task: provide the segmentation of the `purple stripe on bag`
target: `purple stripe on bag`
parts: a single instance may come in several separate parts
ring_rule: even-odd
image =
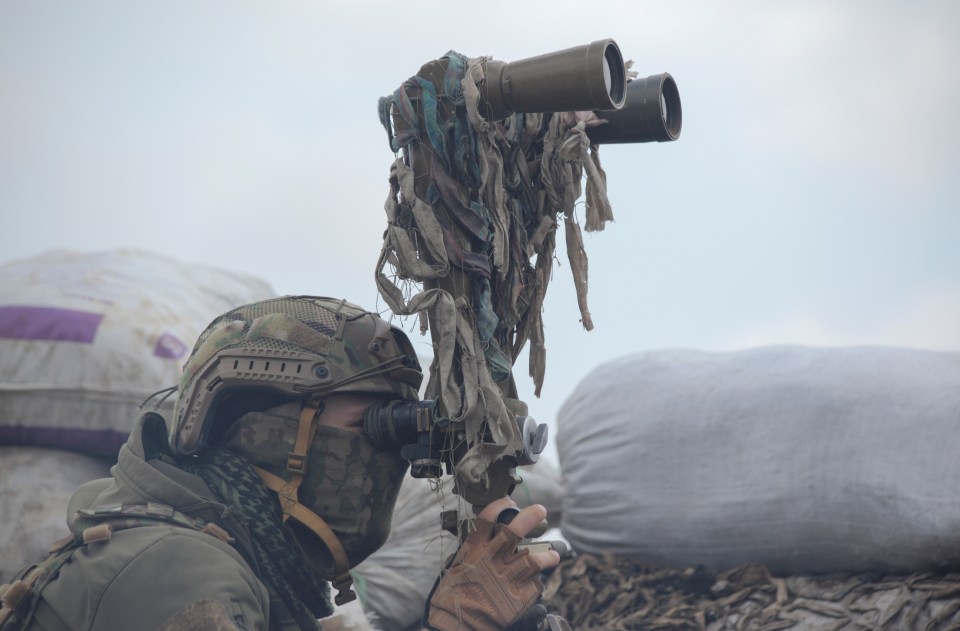
[[[120,447],[127,441],[128,433],[110,429],[92,430],[88,429],[12,426],[0,426],[0,446],[30,446],[54,448],[82,452],[90,455],[116,457]]]
[[[0,311],[0,338],[27,340],[63,341],[83,343],[92,343],[104,314],[59,308],[22,306],[1,306]]]
[[[185,343],[175,336],[165,331],[159,338],[155,346],[153,354],[158,357],[169,359],[178,359],[184,356],[189,350]]]

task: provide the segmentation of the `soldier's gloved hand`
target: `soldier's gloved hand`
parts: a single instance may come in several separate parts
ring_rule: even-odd
[[[560,562],[559,554],[553,550],[531,554],[526,549],[517,550],[517,544],[546,517],[546,509],[540,505],[532,505],[520,511],[508,525],[495,524],[496,517],[503,508],[516,507],[511,500],[505,498],[494,502],[483,509],[474,521],[475,530],[468,535],[435,586],[427,605],[427,627],[434,631],[502,631],[518,620],[538,600],[543,588],[537,576],[540,571],[554,567]]]

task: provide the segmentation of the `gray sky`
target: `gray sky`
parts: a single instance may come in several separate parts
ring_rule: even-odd
[[[281,292],[341,296],[381,310],[372,277],[386,219],[382,211],[392,154],[376,116],[376,101],[447,50],[511,61],[612,36],[642,76],[668,70],[679,84],[684,112],[683,134],[677,143],[611,146],[600,150],[617,222],[587,238],[594,332],[583,332],[563,251],[546,303],[547,373],[542,400],[535,400],[523,366],[517,372],[522,396],[540,420],[551,420],[571,388],[597,364],[636,351],[666,347],[732,349],[770,343],[881,344],[960,350],[960,64],[960,2],[546,2],[261,2],[5,0],[0,12],[0,263],[57,248],[88,250],[137,248],[256,275]]]

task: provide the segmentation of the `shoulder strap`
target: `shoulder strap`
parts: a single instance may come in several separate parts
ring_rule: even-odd
[[[324,520],[298,501],[296,494],[292,497],[288,496],[281,500],[284,506],[284,513],[304,525],[317,535],[327,547],[334,559],[336,576],[332,583],[338,592],[334,600],[338,605],[342,605],[357,598],[351,587],[353,580],[349,572],[349,563],[347,555],[335,533]],[[287,481],[255,465],[254,470],[260,475],[265,486],[269,489],[280,494],[284,492],[288,485]]]
[[[229,544],[234,544],[234,539],[224,528],[213,522],[207,522],[180,512],[168,505],[152,502],[142,505],[118,505],[78,510],[73,524],[74,538],[86,544],[111,538],[112,532],[131,528],[155,525],[159,522],[187,528],[209,534]]]
[[[349,572],[349,562],[345,551],[336,535],[324,520],[299,502],[299,488],[305,475],[309,447],[317,430],[317,418],[323,411],[323,402],[318,404],[308,403],[302,408],[299,419],[298,430],[293,450],[288,454],[287,467],[289,479],[284,479],[258,466],[252,466],[267,488],[277,493],[282,512],[282,518],[285,523],[291,516],[317,535],[329,550],[335,562],[335,577],[332,583],[338,592],[335,598],[336,605],[342,605],[357,598],[351,587],[353,580]]]
[[[41,593],[48,583],[56,577],[60,569],[81,545],[72,535],[55,543],[46,559],[40,563],[29,567],[19,573],[19,578],[10,583],[0,585],[0,631],[19,631],[26,628],[33,618]]]

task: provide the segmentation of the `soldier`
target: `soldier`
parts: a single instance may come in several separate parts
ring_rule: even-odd
[[[48,559],[3,588],[0,628],[53,631],[142,629],[251,630],[320,629],[317,619],[331,614],[329,581],[338,590],[337,603],[352,599],[349,571],[384,543],[407,463],[396,450],[377,450],[363,432],[363,413],[370,404],[386,400],[417,400],[422,371],[406,335],[374,314],[343,300],[295,295],[242,306],[217,318],[201,335],[184,369],[170,431],[161,415],[149,411],[138,421],[109,478],[82,485],[67,507],[72,535],[58,543]],[[488,505],[433,589],[425,614],[427,628],[445,631],[506,629],[532,608],[542,589],[535,575],[559,562],[557,552],[526,553],[516,543],[547,515],[542,505],[525,508],[508,526],[493,525],[499,511],[513,504],[506,498]]]

